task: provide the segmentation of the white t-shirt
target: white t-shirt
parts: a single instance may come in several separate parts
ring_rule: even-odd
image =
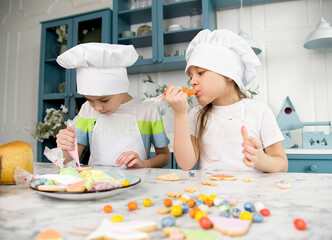
[[[244,115],[245,126],[246,125],[249,136],[251,136],[259,140],[265,148],[275,143],[283,140],[284,138],[277,123],[274,115],[270,108],[264,102],[250,99],[243,99],[243,100],[231,105],[225,106],[213,106],[210,114],[211,114],[207,122],[206,127],[208,129],[211,123],[211,119],[214,118],[220,120],[237,120],[241,121]],[[204,107],[200,105],[195,107],[191,110],[189,114],[189,118],[190,134],[196,137],[198,136],[198,129],[196,132],[196,126],[197,118],[199,111]],[[200,155],[199,161],[202,160]]]

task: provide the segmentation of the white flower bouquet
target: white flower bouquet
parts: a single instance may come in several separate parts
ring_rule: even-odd
[[[46,139],[47,139],[51,137],[55,137],[59,130],[65,128],[64,120],[65,114],[69,113],[68,112],[68,109],[63,105],[61,105],[59,109],[50,108],[46,109],[46,115],[44,118],[43,122],[37,123],[33,132],[32,131],[32,136],[39,141],[42,142]]]
[[[67,25],[62,25],[58,27],[56,27],[55,31],[58,36],[58,37],[57,41],[61,43],[63,45],[67,44]]]

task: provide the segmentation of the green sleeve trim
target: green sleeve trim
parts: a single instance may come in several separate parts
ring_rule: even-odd
[[[159,120],[155,122],[145,121],[137,121],[138,126],[141,134],[146,134],[148,135],[157,134],[161,132],[164,132],[164,128],[162,119]]]
[[[79,117],[78,121],[75,127],[76,128],[83,131],[88,132],[92,132],[94,127],[94,124],[97,119],[86,119],[82,117]]]

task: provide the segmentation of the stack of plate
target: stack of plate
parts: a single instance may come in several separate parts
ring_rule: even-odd
[[[183,29],[183,26],[180,24],[173,24],[172,26],[171,24],[167,30],[168,31],[172,31],[179,30]]]

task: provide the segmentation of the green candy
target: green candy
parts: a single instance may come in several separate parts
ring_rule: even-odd
[[[45,182],[44,185],[56,185],[56,184],[54,180],[49,180]]]

